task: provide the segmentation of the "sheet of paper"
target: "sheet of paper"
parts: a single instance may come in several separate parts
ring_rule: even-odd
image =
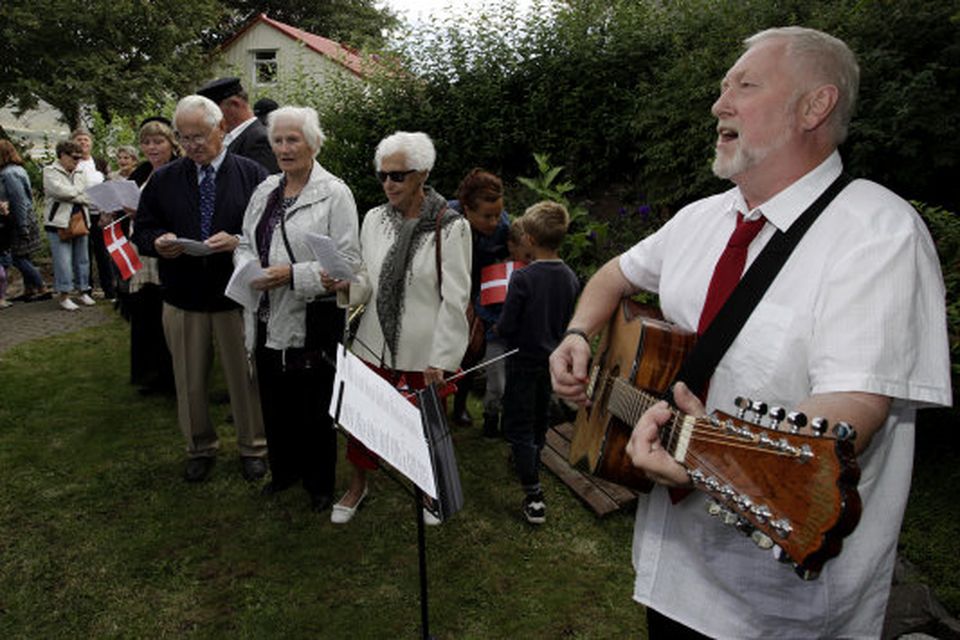
[[[183,247],[186,254],[193,256],[205,256],[214,253],[212,249],[203,242],[187,238],[175,238],[172,242]]]
[[[394,387],[364,364],[361,360],[341,346],[337,352],[337,366],[331,403],[329,410],[331,416],[337,417],[337,406],[340,401],[339,424],[354,437],[418,486],[432,498],[437,498],[436,479],[419,409],[402,396]],[[343,388],[342,399],[340,395],[341,383]]]
[[[113,212],[122,210],[126,208],[137,209],[140,195],[140,190],[134,181],[126,180],[109,180],[87,188],[86,193],[95,208],[106,212]]]
[[[234,270],[225,290],[225,295],[240,304],[245,308],[254,311],[258,308],[262,291],[252,288],[252,282],[257,279],[265,277],[265,273],[257,260],[249,260],[240,267]]]
[[[356,281],[356,277],[350,265],[340,254],[333,239],[328,236],[314,233],[306,233],[305,235],[308,245],[313,253],[316,260],[325,271],[333,278],[341,280]]]

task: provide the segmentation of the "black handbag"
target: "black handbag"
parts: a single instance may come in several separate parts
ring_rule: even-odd
[[[336,364],[336,349],[344,335],[346,320],[346,311],[337,307],[336,294],[319,297],[306,304],[305,319],[305,339],[303,348],[287,348],[285,356],[286,369],[309,369],[323,366],[324,363],[335,368]],[[297,262],[289,242],[285,227],[286,214],[281,216],[281,231],[286,251],[292,264]]]

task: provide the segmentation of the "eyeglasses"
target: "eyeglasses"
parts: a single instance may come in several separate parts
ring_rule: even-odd
[[[182,135],[178,132],[175,134],[179,143],[184,147],[201,145],[206,142],[210,135],[210,131],[204,134]]]
[[[407,170],[403,171],[391,171],[387,172],[381,171],[376,171],[376,176],[381,183],[385,183],[388,178],[395,183],[403,183],[408,175],[417,171],[418,170]]]

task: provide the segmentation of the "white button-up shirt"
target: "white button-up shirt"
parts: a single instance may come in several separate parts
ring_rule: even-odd
[[[908,203],[876,183],[856,179],[825,210],[803,238],[716,369],[710,385],[707,407],[735,414],[734,397],[743,396],[790,408],[812,394],[860,391],[893,397],[889,418],[860,457],[862,516],[856,530],[844,540],[842,554],[826,563],[818,580],[805,582],[741,534],[706,513],[701,493],[673,506],[661,486],[639,502],[634,539],[635,599],[705,634],[717,637],[876,637],[880,635],[891,579],[897,539],[909,488],[912,463],[915,410],[918,405],[951,405],[951,395],[943,281],[935,248],[922,220]],[[695,332],[714,267],[736,223],[736,211],[749,211],[738,188],[686,206],[658,231],[621,255],[620,270],[633,285],[658,293],[666,318]],[[836,152],[815,169],[748,215],[763,214],[769,222],[748,249],[747,267],[778,228],[785,231],[843,170]]]

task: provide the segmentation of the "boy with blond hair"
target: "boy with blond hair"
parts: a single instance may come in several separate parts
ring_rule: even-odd
[[[520,351],[506,360],[506,381],[502,406],[502,427],[504,435],[511,446],[514,462],[525,495],[522,506],[523,515],[530,524],[542,524],[546,521],[544,496],[539,481],[539,461],[546,434],[551,385],[548,357],[562,339],[568,322],[572,316],[580,285],[575,274],[561,259],[558,252],[569,226],[569,214],[563,205],[550,201],[542,201],[530,207],[521,218],[524,239],[533,260],[531,264],[513,273],[496,330],[507,343],[508,349],[516,348]]]

